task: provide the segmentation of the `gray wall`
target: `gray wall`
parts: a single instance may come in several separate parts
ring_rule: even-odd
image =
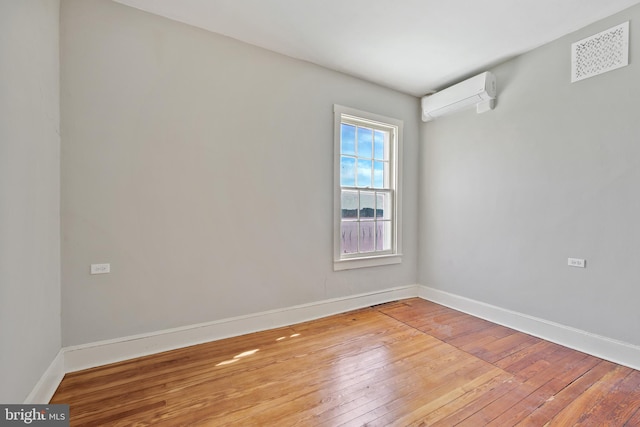
[[[60,175],[58,20],[59,2],[52,0],[11,0],[0,2],[0,377],[0,403],[22,403],[61,347],[60,317]]]
[[[419,227],[420,231],[419,282],[427,286],[634,344],[640,345],[640,162],[640,75],[637,62],[640,57],[640,5],[496,67],[499,97],[497,108],[492,112],[480,115],[470,111],[425,124],[421,130]],[[570,80],[570,45],[574,42],[631,19],[631,63],[628,67],[572,84]],[[567,267],[567,257],[587,258],[587,269]]]
[[[118,337],[416,283],[417,231],[417,173],[419,110],[416,98],[108,1],[63,1],[61,12],[62,113],[63,309],[63,345],[71,345]],[[404,119],[404,262],[399,265],[339,272],[332,271],[333,103]],[[90,263],[111,262],[112,274],[89,276]]]
[[[59,2],[53,0],[0,2],[0,204],[0,402],[22,402],[60,348],[60,266],[62,262],[64,345],[78,344],[420,282],[428,286],[640,345],[639,276],[640,154],[637,100],[640,96],[637,66],[639,6],[496,67],[500,98],[496,111],[476,117],[471,111],[423,125],[419,143],[417,99],[384,88],[107,1],[64,1],[62,9],[62,76],[58,67]],[[334,273],[332,269],[332,103],[337,103],[405,120],[404,173],[404,263],[399,265]],[[569,43],[631,18],[632,22],[632,66],[574,84],[569,84]],[[113,273],[90,277],[89,263],[111,262]],[[566,257],[587,258],[586,270],[566,267]],[[62,111],[62,196],[60,192],[60,107]],[[63,256],[60,260],[60,199],[63,212]],[[57,91],[60,76],[63,90],[61,102]]]

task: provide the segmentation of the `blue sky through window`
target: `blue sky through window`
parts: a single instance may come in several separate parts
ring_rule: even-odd
[[[384,154],[385,153],[384,146],[384,136],[383,132],[379,131],[375,131],[374,136],[374,158],[378,160],[386,160]]]
[[[358,143],[358,151],[357,153],[358,157],[371,159],[373,156],[373,130],[368,128],[358,127],[357,135]]]
[[[372,160],[367,160],[357,159],[358,170],[357,181],[357,186],[365,188],[367,187],[371,187],[372,183]]]
[[[341,127],[341,154],[354,155],[356,154],[355,149],[355,139],[356,127],[352,125],[342,124]]]
[[[341,186],[355,187],[356,183],[355,179],[356,163],[356,159],[353,157],[341,156],[341,172],[340,176]]]
[[[372,188],[384,188],[385,182],[385,174],[388,161],[385,144],[385,132],[343,123],[341,127],[341,186]]]

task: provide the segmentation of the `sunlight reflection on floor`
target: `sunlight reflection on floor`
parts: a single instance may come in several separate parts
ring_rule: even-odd
[[[234,363],[238,361],[243,357],[250,356],[258,352],[261,349],[252,349],[254,350],[249,350],[238,354],[231,359],[220,362],[214,366],[221,366],[228,365]],[[295,333],[288,336],[282,336],[276,339],[276,341],[280,341],[284,340],[288,338],[293,338],[297,337],[301,335],[300,333]]]

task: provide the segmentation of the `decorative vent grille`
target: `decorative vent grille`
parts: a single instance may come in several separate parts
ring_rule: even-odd
[[[628,65],[629,37],[629,21],[584,39],[572,44],[572,72],[571,81],[574,82],[607,72]]]

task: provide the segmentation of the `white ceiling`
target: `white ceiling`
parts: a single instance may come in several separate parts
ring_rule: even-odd
[[[248,0],[114,0],[122,3],[293,57],[314,63],[417,96],[421,96],[449,85],[507,59],[532,49],[640,2],[640,0]]]

